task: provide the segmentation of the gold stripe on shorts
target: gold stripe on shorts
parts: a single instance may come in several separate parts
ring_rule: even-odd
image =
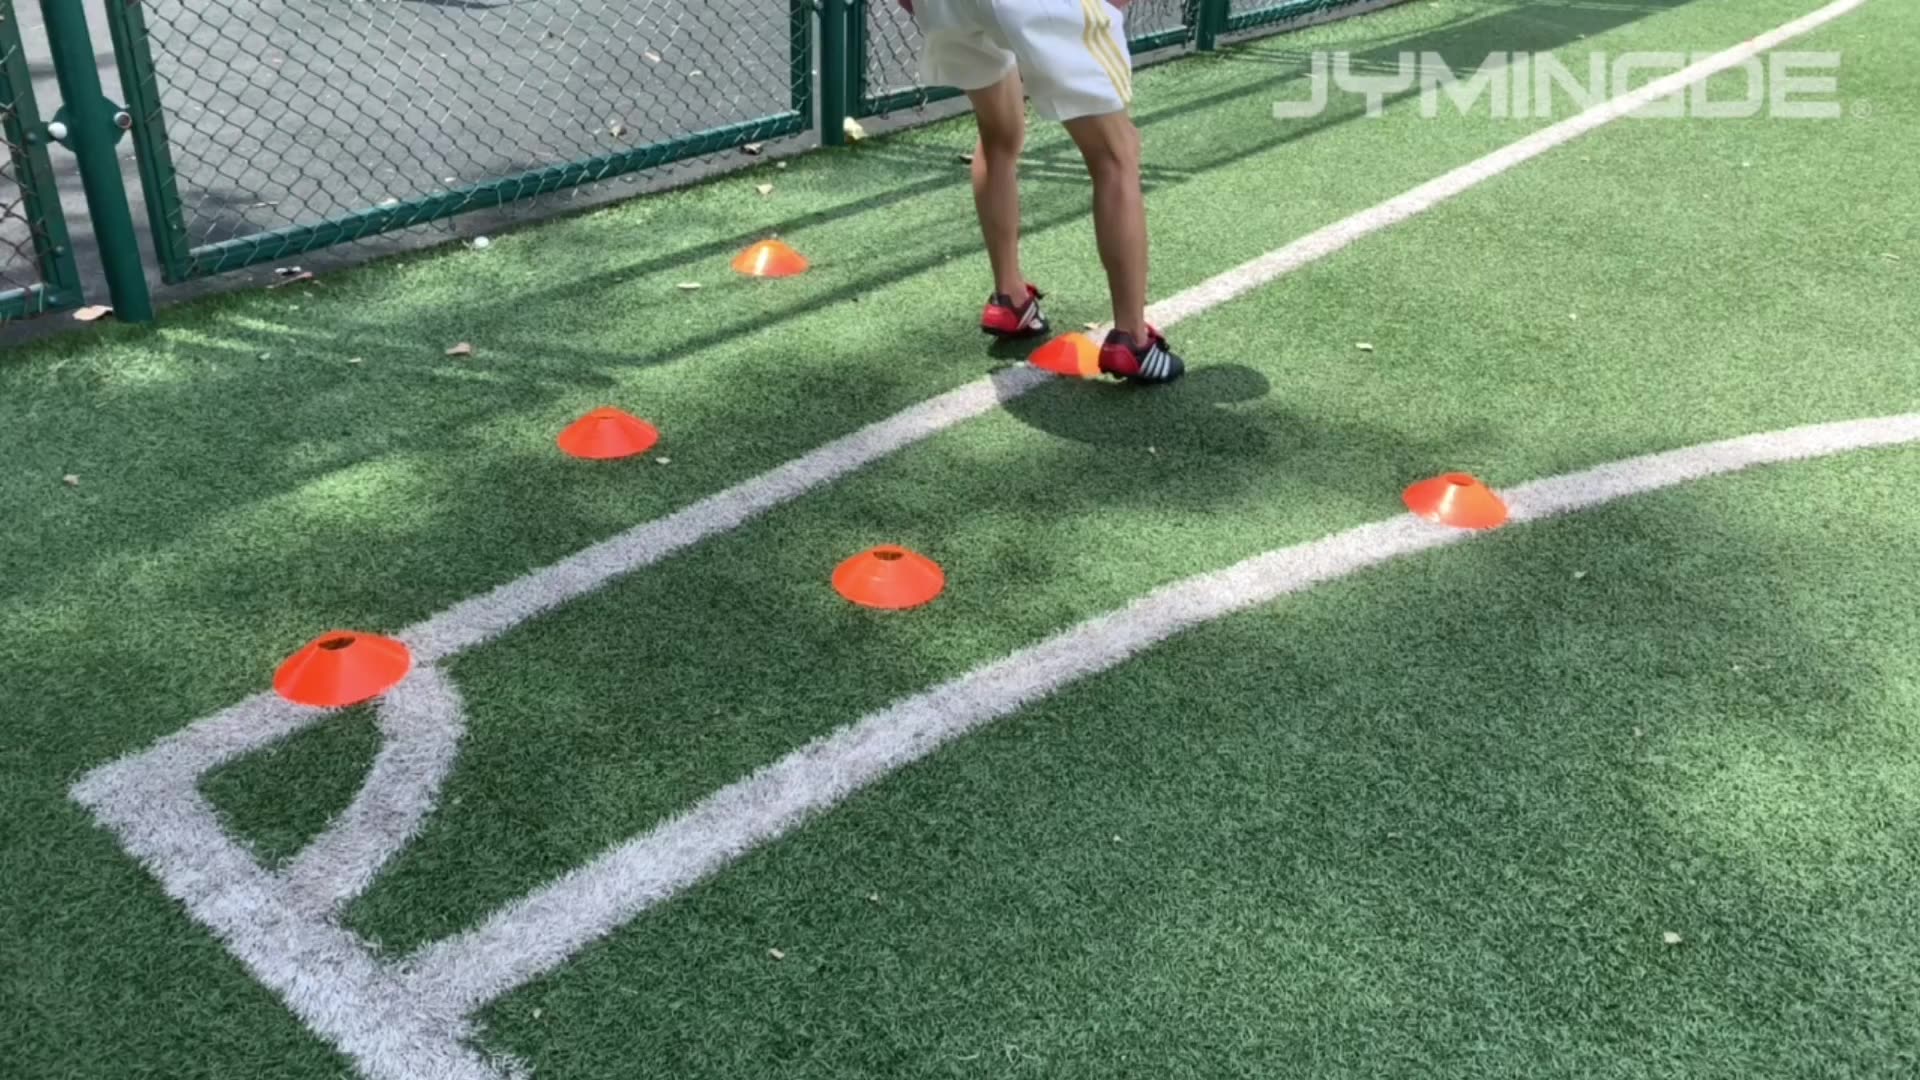
[[[1107,0],[1081,0],[1086,22],[1083,39],[1089,51],[1106,72],[1123,103],[1130,103],[1132,96],[1130,65],[1126,62],[1111,37],[1111,20],[1099,7]]]

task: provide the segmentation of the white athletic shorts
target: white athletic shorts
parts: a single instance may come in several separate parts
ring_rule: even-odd
[[[1132,100],[1131,61],[1124,26],[1124,12],[1104,0],[912,0],[912,8],[925,42],[921,72],[927,85],[950,86],[969,91],[990,87],[1018,68],[1037,113],[1056,122],[1125,111]]]

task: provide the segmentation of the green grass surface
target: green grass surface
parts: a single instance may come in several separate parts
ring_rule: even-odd
[[[551,1076],[1889,1076],[1913,1073],[1920,625],[1914,571],[1920,453],[1906,448],[1710,482],[1387,567],[1194,633],[914,766],[488,1010],[488,1041]],[[1196,373],[1165,393],[1057,384],[507,635],[451,664],[471,720],[461,759],[424,834],[346,917],[391,952],[442,936],[820,732],[1174,579],[1396,512],[1404,483],[1460,467],[1500,485],[1710,438],[1920,408],[1920,216],[1911,195],[1920,79],[1902,53],[1920,14],[1882,0],[1794,47],[1843,52],[1842,98],[1872,103],[1871,120],[1619,123],[1176,331]],[[332,1077],[349,1072],[64,797],[79,774],[263,687],[276,661],[325,628],[394,629],[1000,365],[970,323],[986,284],[962,168],[963,120],[501,237],[488,251],[421,255],[332,276],[316,288],[228,297],[170,311],[157,331],[110,327],[9,352],[0,368],[0,699],[3,703],[0,1020],[9,1068],[38,1077]],[[1160,297],[1500,147],[1540,124],[1416,112],[1275,124],[1312,48],[1441,52],[1463,67],[1496,50],[1557,49],[1579,71],[1589,50],[1717,50],[1809,10],[1811,0],[1584,5],[1447,0],[1237,48],[1140,75]],[[204,790],[264,858],[289,855],[351,797],[377,742],[364,710],[215,773]],[[1105,315],[1079,167],[1058,133],[1035,127],[1027,259],[1063,328]],[[952,583],[937,605],[901,619],[845,607],[824,584],[840,557],[885,540],[939,557]],[[609,402],[653,419],[667,439],[653,459],[588,468],[551,447],[566,420]],[[779,284],[733,279],[726,257],[773,230],[815,259],[813,274]]]

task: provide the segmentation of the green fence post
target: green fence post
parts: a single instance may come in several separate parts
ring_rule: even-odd
[[[84,298],[44,136],[44,129],[32,91],[31,71],[23,50],[12,0],[0,0],[0,133],[4,133],[14,181],[20,193],[21,208],[29,226],[40,282],[37,292],[30,287],[13,295],[0,289],[0,322],[14,315],[79,306]]]
[[[137,237],[115,147],[121,133],[131,128],[131,116],[106,98],[100,82],[82,0],[40,0],[63,105],[60,114],[66,117],[67,135],[64,141],[75,154],[103,263],[115,314],[121,321],[137,323],[152,322],[153,309]]]
[[[140,0],[104,0],[121,84],[134,125],[131,129],[154,246],[164,282],[177,283],[193,277],[191,247],[185,225],[185,214],[166,130],[159,83]]]
[[[846,144],[845,123],[849,115],[848,91],[852,81],[850,75],[853,63],[864,63],[864,58],[849,55],[849,0],[823,0],[821,37],[822,45],[820,63],[821,97],[821,134],[823,145],[842,146]]]
[[[1227,24],[1230,14],[1231,0],[1199,0],[1196,31],[1196,47],[1198,51],[1211,52],[1217,48],[1218,36]]]

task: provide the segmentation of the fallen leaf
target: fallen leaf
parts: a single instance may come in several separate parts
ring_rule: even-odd
[[[877,893],[871,893],[866,898],[869,903],[878,904],[881,902],[881,896]]]
[[[849,141],[856,142],[866,139],[866,132],[863,126],[853,117],[846,117],[843,124],[843,131]]]
[[[1573,580],[1582,580],[1587,576],[1588,572],[1584,570],[1577,570],[1573,572]]]
[[[1399,839],[1404,835],[1398,831],[1389,831],[1386,835],[1388,839]]]
[[[112,313],[111,307],[103,305],[90,305],[76,310],[73,314],[73,318],[78,321],[89,322],[95,321]]]
[[[315,275],[310,272],[302,272],[266,286],[269,290],[276,289],[305,282],[317,281]]]
[[[762,197],[770,196],[773,192],[774,188],[772,184],[759,184],[756,189]]]
[[[775,163],[775,168],[779,170],[784,170],[788,168],[788,163],[783,160]]]
[[[1083,324],[1085,329],[1088,331],[1097,331],[1101,325],[1096,322],[1088,322]]]
[[[1882,258],[1890,261],[1901,262],[1901,257],[1894,253],[1883,253]]]
[[[350,365],[359,365],[364,362],[364,358],[356,356],[357,357],[350,357],[346,362]]]
[[[781,949],[773,948],[768,950],[769,957],[777,961],[781,961],[786,958],[786,954]]]
[[[1149,446],[1146,451],[1151,455],[1157,455],[1157,448],[1153,446]]]
[[[644,59],[650,63],[658,64],[662,62],[662,57],[656,52],[652,50],[645,50],[643,54]]]
[[[62,482],[69,487],[77,487],[80,482],[80,477],[75,474],[68,474],[62,477]]]
[[[1662,939],[1667,946],[1676,946],[1682,943],[1683,939],[1679,933],[1671,931],[1663,932]]]
[[[677,286],[680,290],[687,291],[693,291],[698,290],[703,287],[701,282],[682,282]]]
[[[1367,342],[1360,342],[1355,344],[1358,350],[1367,353],[1371,353],[1375,351],[1374,345]]]
[[[752,143],[744,144],[741,148],[742,153],[751,156],[757,156],[761,154],[764,148],[764,143],[754,142]]]
[[[1635,738],[1640,738],[1644,737],[1645,733],[1643,728],[1639,726],[1634,726],[1632,729],[1632,733]]]
[[[1122,843],[1122,837],[1116,834],[1112,838],[1112,842],[1117,843]]]
[[[655,459],[658,464],[664,466],[669,465],[673,462],[671,458],[662,456]]]
[[[446,350],[445,355],[452,357],[464,357],[473,355],[474,351],[474,347],[469,343],[465,342],[460,342],[451,347]]]
[[[531,1012],[532,1018],[537,1020],[541,1018],[543,1014],[543,1009],[539,1007],[534,1007]]]
[[[471,244],[472,248],[476,250],[485,250],[489,248],[491,244],[491,240],[485,236],[479,236],[474,238]]]

